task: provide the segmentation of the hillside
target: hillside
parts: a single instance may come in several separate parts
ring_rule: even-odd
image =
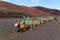
[[[60,10],[54,9],[47,8],[39,6],[36,6],[32,8],[36,8],[43,11],[53,15],[60,15]]]
[[[20,5],[15,5],[15,4],[3,1],[0,1],[0,17],[14,17],[12,18],[17,17],[30,16],[48,16],[53,14],[48,14],[51,12],[46,12],[49,10],[46,9],[45,11],[44,8],[39,8],[33,7],[21,6],[22,5],[18,6]],[[49,11],[51,11],[50,9]],[[40,9],[40,10],[39,11],[39,9]]]

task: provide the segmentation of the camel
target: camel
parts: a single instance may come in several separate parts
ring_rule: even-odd
[[[15,25],[16,26],[18,27],[18,33],[20,31],[24,31],[25,27],[26,23],[25,25],[25,22],[20,22],[19,18],[18,20],[17,18]]]

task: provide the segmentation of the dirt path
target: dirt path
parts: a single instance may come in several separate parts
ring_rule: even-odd
[[[0,40],[60,40],[60,21],[59,19],[59,23],[53,23],[55,22],[49,23],[47,23],[43,25],[41,25],[38,27],[37,27],[32,31],[27,31],[23,33],[17,33],[15,27],[14,28],[14,23],[16,19],[0,19]]]

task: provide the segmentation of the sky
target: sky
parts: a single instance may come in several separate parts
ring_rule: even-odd
[[[60,11],[60,0],[3,0],[1,1],[5,1],[13,3],[18,5],[31,6],[40,6],[50,8],[55,9],[59,9]]]

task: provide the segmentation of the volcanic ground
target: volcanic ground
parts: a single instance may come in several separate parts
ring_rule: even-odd
[[[46,23],[42,25],[39,25],[41,26],[34,28],[31,32],[30,30],[23,32],[16,32],[17,29],[14,25],[14,24],[16,20],[16,18],[0,18],[0,40],[60,40],[60,18],[58,19],[58,23],[54,22]]]

